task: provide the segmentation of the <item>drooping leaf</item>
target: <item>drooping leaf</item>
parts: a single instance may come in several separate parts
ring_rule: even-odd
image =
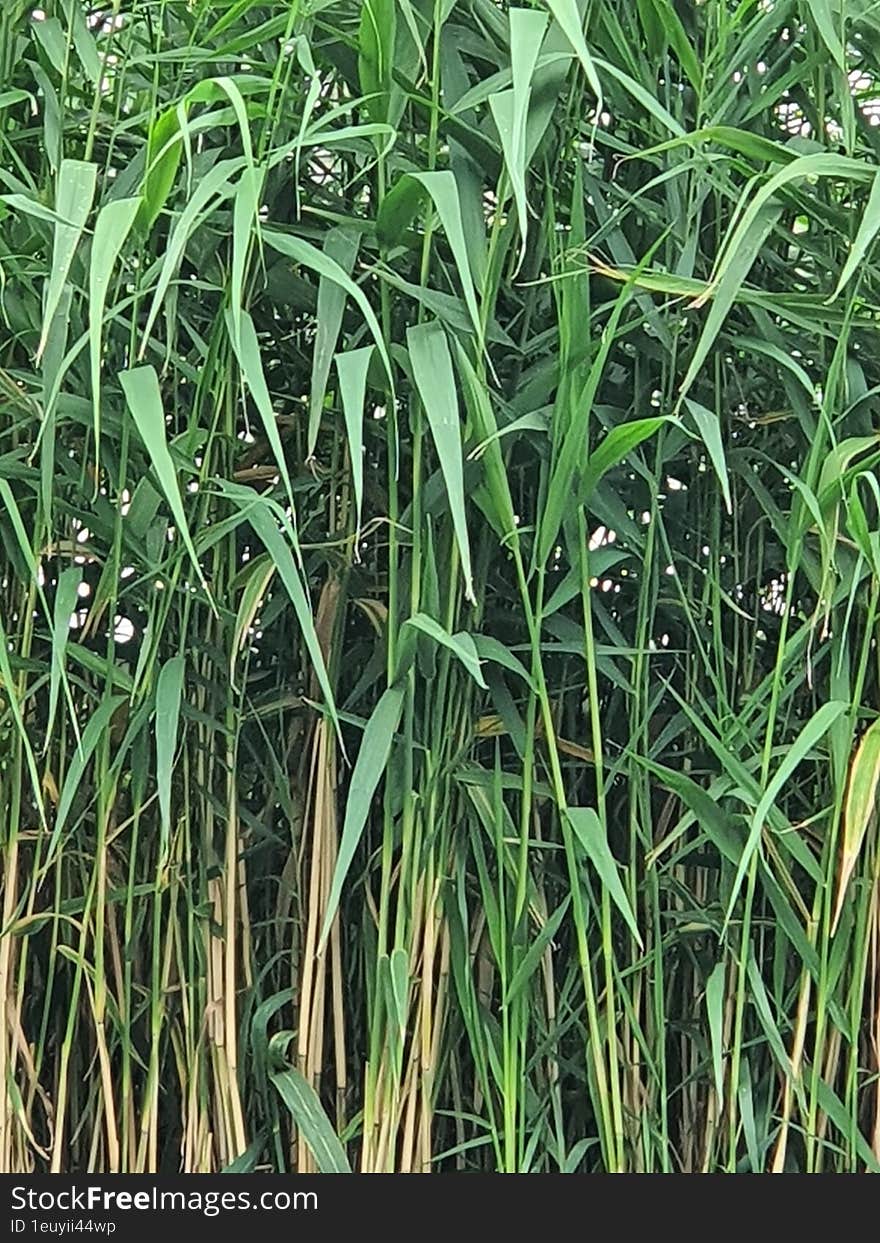
[[[65,668],[65,657],[70,630],[70,621],[77,604],[78,592],[82,579],[81,569],[75,565],[67,568],[59,575],[53,609],[52,648],[48,718],[46,726],[46,738],[44,750],[48,748],[51,740],[59,693]]]
[[[194,547],[185,516],[177,474],[167,443],[164,411],[158,377],[153,366],[144,366],[121,372],[119,378],[130,410],[145,448],[148,454],[178,530],[198,576],[209,596],[211,596]]]
[[[717,415],[700,404],[688,398],[685,403],[697,426],[722,490],[722,494],[728,513],[732,512],[732,503],[729,478],[721,433],[720,422]]]
[[[52,262],[47,284],[43,314],[43,327],[37,351],[38,360],[45,348],[50,326],[69,275],[76,251],[80,243],[93,202],[97,176],[97,167],[94,163],[80,160],[63,159],[59,170],[55,202],[56,220],[54,232]]]
[[[94,449],[97,462],[100,455],[101,416],[101,382],[103,321],[106,299],[113,273],[120,254],[133,225],[139,206],[137,197],[111,201],[102,207],[96,220],[91,252],[89,274],[89,336],[93,413]]]
[[[290,1113],[295,1124],[313,1155],[319,1172],[329,1174],[351,1174],[351,1169],[343,1148],[313,1088],[298,1070],[291,1068],[271,1072],[269,1078]]]
[[[420,613],[408,618],[405,624],[423,633],[452,652],[467,670],[480,688],[487,689],[480,667],[479,658],[473,637],[465,632],[450,634],[430,616]]]
[[[383,361],[389,380],[393,383],[393,372],[381,329],[373,311],[363,292],[334,260],[304,240],[293,236],[265,230],[263,236],[266,244],[316,272],[339,285],[356,303],[364,316]]]
[[[638,945],[643,945],[634,911],[621,881],[617,863],[611,852],[605,829],[594,808],[579,808],[569,807],[566,813],[580,845],[604,888],[624,919]]]
[[[336,281],[323,275],[319,282],[316,318],[317,324],[312,357],[312,369],[309,393],[309,418],[307,452],[310,457],[314,454],[331,363],[336,349],[346,301],[346,290]],[[361,238],[355,231],[341,227],[328,231],[323,252],[335,262],[346,275],[351,275]]]
[[[880,779],[880,721],[874,721],[862,737],[851,764],[844,808],[836,896],[832,927],[836,931],[842,910],[848,884],[859,857],[870,822],[876,811],[877,790]]]
[[[173,764],[178,738],[178,732],[182,698],[185,663],[183,656],[179,655],[169,658],[160,668],[156,688],[155,725],[156,747],[156,772],[160,817],[160,857],[164,860],[169,849],[171,832],[171,797]]]
[[[469,536],[465,511],[460,419],[451,357],[445,333],[438,323],[433,321],[407,329],[407,341],[414,377],[432,433],[446,488],[452,520],[460,555],[467,599],[474,600]]]
[[[706,1004],[709,1023],[713,1070],[718,1113],[722,1113],[724,1107],[723,1038],[723,1011],[726,971],[724,961],[719,961],[712,970],[706,985]]]
[[[387,765],[395,732],[398,726],[403,705],[404,685],[397,684],[389,687],[380,698],[365,728],[349,785],[340,844],[320,938],[319,952],[323,949],[338,908],[341,892],[368,817],[373,797]]]
[[[335,359],[338,375],[350,456],[356,511],[356,548],[359,541],[364,490],[363,433],[364,407],[367,378],[373,347],[369,346],[335,355]]]

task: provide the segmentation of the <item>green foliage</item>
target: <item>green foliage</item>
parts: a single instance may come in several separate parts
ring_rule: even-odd
[[[880,589],[878,139],[880,17],[869,4],[554,0],[112,0],[0,4],[0,279],[0,1170],[875,1171],[878,1167],[877,606]]]

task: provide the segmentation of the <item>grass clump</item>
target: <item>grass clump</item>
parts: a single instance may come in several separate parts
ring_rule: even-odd
[[[877,607],[880,584],[876,331],[878,325],[876,19],[867,7],[805,4],[450,0],[106,0],[8,1],[0,13],[0,779],[0,1169],[134,1171],[876,1171],[878,1167]]]

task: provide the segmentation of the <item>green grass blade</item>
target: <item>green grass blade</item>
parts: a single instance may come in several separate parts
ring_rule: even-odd
[[[395,732],[399,724],[405,691],[403,685],[392,685],[383,693],[366,725],[350,782],[339,849],[320,936],[319,953],[323,949],[338,908],[343,886],[362,835],[376,789],[388,763]]]
[[[55,202],[57,217],[54,233],[52,263],[47,284],[43,314],[43,328],[37,351],[37,359],[41,356],[45,347],[50,326],[70,273],[76,251],[80,243],[93,202],[97,177],[97,168],[95,164],[81,160],[63,159],[59,170]]]
[[[407,329],[407,343],[416,385],[423,403],[441,467],[462,565],[466,596],[470,600],[474,600],[470,547],[465,509],[460,419],[451,357],[445,333],[438,323],[430,322]]]

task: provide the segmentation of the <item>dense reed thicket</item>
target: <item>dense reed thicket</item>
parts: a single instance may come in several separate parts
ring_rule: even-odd
[[[876,822],[880,513],[878,408],[880,11],[867,0],[518,0],[40,0],[5,0],[0,9],[0,736],[0,1166],[1,1170],[732,1171],[880,1170],[880,900]]]

